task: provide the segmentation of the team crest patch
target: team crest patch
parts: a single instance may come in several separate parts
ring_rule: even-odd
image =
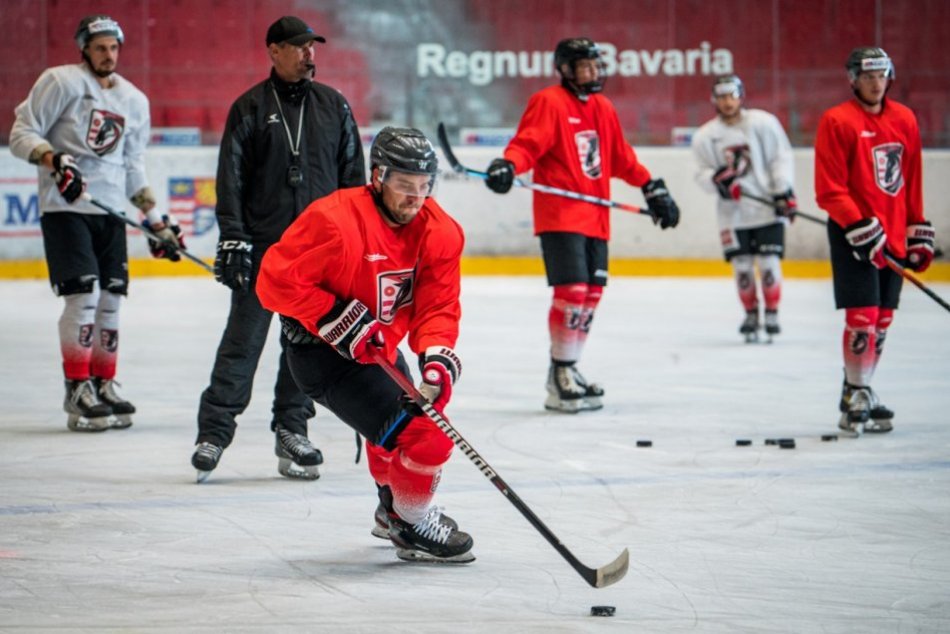
[[[86,139],[87,146],[98,156],[104,156],[115,150],[124,134],[125,120],[123,116],[105,110],[93,109],[90,114],[90,121]]]
[[[601,177],[602,173],[602,167],[599,136],[595,130],[578,131],[574,136],[582,171],[589,179],[596,179]]]
[[[875,179],[879,189],[892,196],[896,196],[904,184],[902,168],[902,161],[904,146],[899,143],[887,143],[872,148],[875,171]]]
[[[379,292],[378,303],[378,320],[385,324],[391,324],[394,320],[396,313],[400,308],[411,304],[413,300],[414,269],[385,272],[378,274],[378,288]]]

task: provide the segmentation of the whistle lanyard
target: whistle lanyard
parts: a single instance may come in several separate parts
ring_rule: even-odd
[[[281,106],[280,99],[275,89],[272,85],[272,89],[286,134],[292,155],[295,157],[299,157],[299,148],[301,140],[306,100],[306,92],[301,102],[301,109],[297,127],[296,140],[293,139]]]

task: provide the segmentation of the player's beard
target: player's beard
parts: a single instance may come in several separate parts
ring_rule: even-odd
[[[83,52],[83,58],[93,74],[101,78],[109,78],[114,73],[116,65],[115,61],[109,60],[103,60],[98,66],[94,65],[91,59]]]

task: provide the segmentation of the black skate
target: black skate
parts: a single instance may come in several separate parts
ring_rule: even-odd
[[[380,501],[374,514],[374,526],[370,533],[375,537],[389,540],[390,519],[389,518],[392,511],[392,494],[389,486],[379,487],[378,493]],[[442,514],[441,521],[455,530],[459,527],[456,522],[449,516]]]
[[[279,473],[288,478],[308,480],[317,480],[320,476],[317,466],[323,463],[323,457],[321,451],[313,446],[305,435],[292,432],[277,424],[275,432],[275,455],[279,458],[278,469]]]
[[[877,395],[869,386],[864,388],[850,384],[845,381],[843,385],[839,408],[842,414],[842,422],[851,410],[851,404],[854,399],[854,395],[857,390],[865,390],[867,394],[866,398],[868,402],[866,418],[863,414],[857,415],[855,423],[859,417],[865,433],[886,433],[893,430],[892,421],[895,413],[887,407],[881,404]],[[854,433],[857,433],[855,428]]]
[[[114,429],[124,429],[130,427],[132,423],[131,415],[136,412],[136,408],[128,401],[118,395],[115,388],[119,384],[112,379],[106,379],[97,378],[93,379],[99,399],[110,406],[115,417],[111,426]]]
[[[64,402],[64,411],[68,414],[67,423],[68,428],[73,431],[87,431],[92,432],[103,431],[112,426],[112,415],[113,411],[109,404],[102,402],[96,394],[96,390],[91,380],[65,380],[66,395]]]
[[[390,524],[389,538],[397,548],[397,557],[406,561],[444,563],[468,563],[476,559],[471,552],[473,541],[470,535],[458,530],[447,522],[439,507],[432,506],[426,516],[416,524],[411,525],[400,518],[393,512],[389,517]]]
[[[548,396],[544,405],[547,410],[569,413],[577,413],[585,408],[586,388],[577,382],[572,365],[561,365],[551,364],[546,386]]]
[[[223,447],[209,442],[202,442],[197,445],[191,460],[192,465],[197,471],[197,483],[201,483],[205,481],[213,470],[217,467],[218,463],[223,452]]]
[[[849,436],[855,438],[859,436],[859,428],[865,426],[870,420],[871,397],[869,388],[845,383],[839,408],[842,412],[838,427]]]
[[[603,405],[602,399],[605,393],[603,388],[598,383],[589,383],[576,367],[576,365],[572,365],[571,368],[576,383],[585,389],[582,409],[592,411],[601,409]]]
[[[774,336],[780,334],[781,330],[778,320],[777,310],[765,310],[764,317],[764,327],[768,343],[772,343]]]
[[[739,328],[739,333],[743,335],[746,343],[754,343],[759,341],[759,336],[758,332],[760,328],[758,309],[747,311],[746,316]]]

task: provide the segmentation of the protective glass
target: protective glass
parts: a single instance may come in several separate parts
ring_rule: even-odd
[[[429,197],[433,195],[436,188],[436,174],[422,174],[406,172],[387,166],[379,166],[379,180],[383,185],[400,194],[417,197]]]

